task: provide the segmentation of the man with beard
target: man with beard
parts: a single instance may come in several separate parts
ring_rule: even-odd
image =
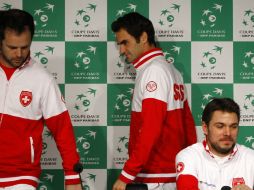
[[[177,154],[176,160],[177,180],[177,190],[218,190],[222,189],[243,190],[249,190],[253,189],[254,183],[254,151],[242,145],[236,144],[237,136],[239,131],[240,109],[237,103],[229,98],[215,98],[210,102],[208,103],[203,112],[202,119],[202,128],[205,135],[205,140],[201,143],[197,143],[186,148]]]
[[[79,156],[76,150],[75,139],[73,129],[69,115],[59,89],[53,76],[40,65],[30,58],[30,49],[35,28],[33,17],[26,11],[14,9],[0,12],[0,189],[17,190],[35,190],[38,185],[41,171],[40,162],[42,151],[42,134],[45,123],[54,138],[63,161],[63,165],[66,190],[81,190],[80,179],[79,174],[73,169],[79,161]]]

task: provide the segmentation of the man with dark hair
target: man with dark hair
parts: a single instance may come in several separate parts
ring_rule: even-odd
[[[112,29],[115,33],[118,46],[119,44],[120,54],[125,56],[126,60],[132,63],[137,72],[133,97],[130,127],[129,150],[129,158],[126,162],[120,176],[113,186],[113,190],[124,190],[127,183],[134,182],[138,182],[147,183],[149,189],[159,190],[163,188],[164,190],[175,189],[176,172],[175,171],[175,156],[180,150],[196,142],[196,134],[195,125],[188,104],[186,91],[181,74],[175,68],[172,64],[167,62],[160,48],[156,48],[154,28],[151,21],[138,13],[130,13],[119,18],[112,23]]]
[[[76,151],[76,147],[73,129],[69,115],[59,89],[52,75],[45,70],[42,66],[30,58],[30,48],[34,32],[34,21],[32,16],[26,11],[15,9],[1,12],[0,37],[0,139],[0,189],[17,190],[35,190],[38,184],[41,170],[40,165],[40,161],[42,150],[42,134],[45,123],[53,135],[62,158],[65,177],[66,190],[81,190],[79,174],[72,170],[74,165],[79,162],[79,156]]]
[[[177,178],[177,189],[180,190],[227,190],[251,190],[254,186],[254,151],[242,145],[236,144],[237,136],[239,131],[240,111],[238,104],[229,98],[215,98],[207,104],[203,112],[202,119],[202,128],[205,135],[205,140],[201,143],[197,143],[188,147],[177,154],[176,160]]]

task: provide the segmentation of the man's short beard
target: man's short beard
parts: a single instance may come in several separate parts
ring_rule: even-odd
[[[226,148],[222,148],[216,145],[211,143],[211,147],[219,153],[225,155],[227,155],[231,153],[234,148],[235,144],[236,143],[233,144],[231,148],[227,148],[226,150]]]

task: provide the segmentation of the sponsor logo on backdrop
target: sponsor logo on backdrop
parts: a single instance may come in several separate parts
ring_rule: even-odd
[[[110,102],[109,103],[108,107],[112,108],[109,110],[109,120],[108,122],[115,125],[129,125],[130,120],[131,104],[133,92],[134,90],[131,85],[110,85],[112,86],[108,86],[110,94],[107,96],[110,98],[108,102]],[[121,88],[119,91],[119,87]]]
[[[223,47],[218,46],[214,46],[214,48],[203,52],[202,51],[203,55],[203,59],[200,64],[202,68],[210,70],[213,70],[216,66],[217,60],[217,56],[221,55],[223,48]]]
[[[74,22],[77,26],[82,25],[84,27],[88,27],[90,23],[92,17],[91,14],[95,13],[97,5],[95,4],[90,4],[90,3],[84,8],[80,8],[82,9],[77,10],[76,18]]]
[[[51,38],[55,38],[58,37],[58,32],[56,29],[52,29],[48,28],[50,22],[53,22],[55,17],[56,17],[54,10],[55,6],[54,4],[46,3],[45,4],[38,8],[33,10],[33,15],[36,28],[35,32],[34,37]]]
[[[53,136],[53,134],[46,128],[44,128],[43,138],[42,151],[41,165],[44,167],[48,167],[57,166],[58,158],[56,154],[55,157],[47,153],[51,152],[50,148],[51,149],[53,150],[53,149],[50,144],[50,142],[54,141]]]
[[[91,56],[96,56],[96,47],[94,46],[89,46],[88,49],[81,50],[81,51],[76,53],[76,56],[74,62],[74,67],[75,67],[79,70],[86,70],[90,68],[91,66]]]
[[[114,146],[116,154],[115,154],[113,158],[114,164],[117,166],[115,167],[119,166],[123,166],[126,161],[127,161],[128,157],[127,158],[128,148],[129,138],[126,136],[117,136],[116,139],[115,146]]]
[[[86,155],[90,152],[92,148],[91,145],[95,143],[94,142],[96,138],[96,132],[91,130],[88,130],[88,132],[82,136],[78,136],[77,139],[76,144],[77,142],[78,148],[78,152],[82,155],[80,156]],[[90,142],[93,141],[93,143]]]
[[[208,28],[213,28],[216,24],[217,17],[221,16],[222,8],[223,7],[222,4],[218,4],[214,3],[212,7],[208,7],[208,8],[203,10],[202,13],[202,17],[200,21],[200,24],[203,26],[201,27]]]
[[[230,60],[226,58],[226,56],[229,52],[229,48],[227,53],[224,52],[224,47],[221,45],[212,44],[209,48],[203,48],[198,52],[199,54],[200,59],[199,59],[195,61],[195,65],[198,64],[199,66],[197,67],[195,75],[200,81],[209,81],[207,80],[214,81],[225,81],[230,78],[231,74],[228,69],[226,65],[231,66],[229,61]]]
[[[55,47],[51,46],[46,46],[44,50],[41,50],[34,53],[34,58],[36,59],[37,57],[37,61],[38,59],[40,63],[46,67],[44,68],[46,68],[48,61],[47,54],[52,54],[53,56],[54,50]]]
[[[94,98],[96,97],[96,92],[97,90],[92,88],[88,88],[84,93],[78,94],[76,95],[76,99],[75,103],[76,102],[74,106],[74,109],[79,112],[82,113],[89,111],[90,108]]]
[[[156,30],[156,35],[159,37],[170,37],[174,38],[179,37],[183,37],[184,31],[183,29],[179,30],[175,29],[173,30],[171,29],[174,25],[176,22],[177,18],[180,14],[181,8],[181,6],[182,5],[173,3],[169,5],[171,6],[165,8],[165,7],[160,11],[160,15],[158,20],[156,21],[159,23],[160,27],[163,27],[163,30]]]
[[[69,107],[70,111],[70,115],[72,122],[74,126],[105,126],[106,124],[107,106],[107,101],[106,103],[107,96],[105,93],[107,92],[106,85],[104,84],[100,84],[96,85],[96,84],[91,85],[83,84],[67,84],[67,87],[65,84],[65,92],[66,90],[65,96],[66,100],[68,99],[67,103],[67,107]]]
[[[241,62],[242,60],[241,67],[240,78],[244,80],[248,80],[253,81],[254,79],[254,52],[251,51],[253,50],[249,50],[244,52],[244,55],[240,56],[242,57]]]
[[[249,37],[253,38],[254,36],[254,8],[249,8],[245,10],[244,11],[242,14],[242,27],[240,31],[239,29],[239,33],[242,38],[251,38]]]
[[[202,30],[199,30],[198,33],[200,36],[201,37],[225,37],[226,33],[226,31],[224,30],[214,30],[213,28],[216,26],[217,22],[218,19],[222,19],[222,16],[224,15],[221,14],[223,10],[223,5],[214,3],[213,5],[202,10],[200,22],[200,27],[201,25]]]
[[[233,20],[231,15],[232,13],[232,1],[227,1],[223,0],[217,1],[202,1],[200,0],[199,5],[200,6],[195,6],[197,2],[192,2],[193,7],[192,12],[192,40],[220,40],[222,39],[227,40],[231,40],[232,38],[232,22]],[[227,17],[230,19],[225,19],[225,17]]]
[[[48,63],[50,58],[48,58],[54,54],[54,51],[55,47],[51,46],[45,46],[44,49],[38,50],[40,51],[35,51],[33,57],[36,60],[41,64],[42,64],[44,68],[48,68]],[[56,79],[58,78],[58,73],[56,72],[51,72],[52,76]]]
[[[116,95],[115,102],[114,110],[117,112],[130,112],[131,110],[131,100],[133,92],[133,88],[129,88],[128,91]]]
[[[254,28],[254,8],[246,10],[245,10],[243,14],[242,24],[245,26],[249,26],[253,28]]]
[[[173,64],[174,63],[177,56],[179,56],[181,48],[180,46],[172,45],[168,50],[170,51],[165,51],[163,52],[165,57],[168,62]]]
[[[254,121],[254,92],[251,92],[244,94],[243,101],[243,105],[241,105],[243,112],[241,115],[241,122],[246,123],[253,123]]]
[[[95,151],[96,135],[96,131],[91,130],[87,130],[87,132],[83,134],[85,135],[79,136],[78,135],[77,140],[76,142],[77,146],[77,150],[81,157],[80,160],[84,165],[100,165],[101,159],[99,156],[89,156],[89,152],[90,153],[94,151]]]
[[[174,24],[175,19],[176,15],[177,14],[181,11],[180,10],[181,5],[177,4],[171,4],[172,6],[168,8],[166,8],[162,10],[161,11],[160,18],[158,22],[161,26],[164,26],[165,25],[169,27],[172,27]]]
[[[34,11],[34,18],[36,27],[44,28],[45,27],[48,25],[48,22],[54,11],[54,6],[56,5],[47,3],[46,2],[45,6],[39,8],[35,10]]]
[[[168,62],[174,64],[174,65],[181,73],[185,82],[186,83],[190,83],[190,79],[191,63],[191,43],[189,42],[160,42],[160,46],[162,49],[165,57]]]
[[[106,163],[106,146],[107,146],[105,142],[106,142],[105,136],[106,132],[106,128],[104,127],[96,127],[92,126],[94,127],[84,127],[76,129],[75,128],[76,136],[77,151],[79,154],[81,163],[87,167],[85,168],[100,168],[105,167]]]
[[[93,44],[89,43],[78,43],[74,42],[76,43],[68,43],[67,45],[66,52],[70,53],[69,54],[69,58],[68,55],[66,61],[67,63],[65,68],[66,72],[66,81],[70,83],[78,83],[82,82],[82,83],[86,82],[91,83],[92,80],[94,84],[95,83],[98,82],[105,83],[106,81],[107,68],[106,67],[106,44],[103,42],[94,42]]]
[[[88,37],[94,37],[98,38],[100,34],[100,31],[98,30],[87,29],[90,25],[94,18],[96,18],[96,12],[97,4],[93,3],[89,3],[85,5],[76,10],[74,14],[75,14],[73,22],[76,27],[76,29],[73,29],[71,32],[74,38],[78,38],[83,37],[87,38]]]
[[[245,56],[244,64],[243,62],[243,67],[247,69],[254,70],[254,54],[251,50],[247,52],[245,52],[244,58]]]

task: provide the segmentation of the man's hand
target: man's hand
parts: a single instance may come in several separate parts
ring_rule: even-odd
[[[126,186],[126,185],[127,184],[122,181],[118,179],[114,184],[112,190],[125,190]]]
[[[242,185],[238,185],[231,188],[233,189],[230,190],[253,190],[251,188],[244,184],[240,184]]]
[[[66,185],[66,188],[64,189],[69,190],[82,190],[81,184],[75,184],[73,185]]]

